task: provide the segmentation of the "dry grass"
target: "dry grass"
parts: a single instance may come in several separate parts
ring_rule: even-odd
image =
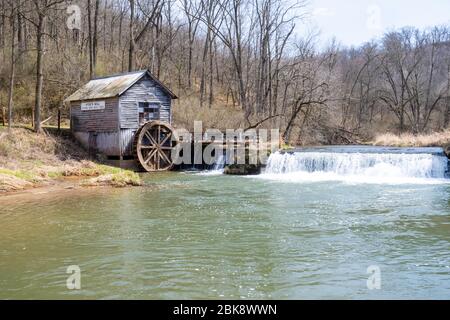
[[[123,171],[118,173],[112,174],[105,174],[86,180],[81,183],[84,186],[100,186],[104,185],[116,187],[124,187],[132,185],[133,186],[140,186],[141,182],[138,175],[136,173],[129,171]]]
[[[11,191],[20,190],[24,189],[28,187],[32,187],[33,185],[32,183],[28,181],[21,178],[17,178],[16,175],[12,174],[13,175],[0,173],[0,192],[5,191]]]
[[[450,144],[450,129],[445,131],[426,134],[415,135],[404,133],[406,134],[397,135],[389,133],[381,134],[376,137],[371,143],[378,146],[387,146],[410,147],[417,147],[440,146],[445,147]]]
[[[141,184],[139,175],[131,171],[96,163],[90,160],[87,153],[77,144],[70,139],[45,133],[37,134],[27,129],[15,128],[10,131],[4,129],[0,130],[0,191],[18,190],[37,185],[43,182],[50,182],[55,179],[72,176],[83,177],[98,177],[102,182],[97,185],[107,185],[120,186]]]
[[[76,161],[87,158],[86,152],[79,146],[70,139],[62,137],[56,137],[45,132],[37,134],[28,129],[20,128],[15,128],[10,131],[5,129],[0,132],[0,166],[12,169],[17,167],[22,167],[27,164],[32,166],[39,165],[61,165],[71,160]]]

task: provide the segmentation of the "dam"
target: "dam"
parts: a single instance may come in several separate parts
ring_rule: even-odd
[[[382,182],[387,179],[401,181],[401,179],[446,179],[449,175],[449,161],[442,148],[406,148],[359,146],[329,146],[323,147],[298,148],[274,153],[269,157],[264,175],[269,175],[274,178],[285,176],[292,178],[321,177],[322,179],[351,178],[369,179],[380,178]]]

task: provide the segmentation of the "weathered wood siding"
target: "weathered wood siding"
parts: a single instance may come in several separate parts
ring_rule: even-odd
[[[121,129],[137,129],[139,126],[138,102],[143,102],[156,103],[160,104],[160,120],[170,123],[171,121],[171,97],[154,81],[147,75],[146,75],[127,90],[120,98],[120,112],[119,116]]]
[[[121,155],[124,156],[129,156],[133,155],[133,145],[136,129],[121,129],[120,132],[120,138],[119,136],[120,143]]]
[[[110,98],[101,100],[105,101],[105,110],[95,110],[81,111],[81,102],[71,102],[71,125],[72,131],[76,131],[87,132],[91,131],[100,132],[106,132],[117,131],[119,126],[119,117],[118,110],[119,98]],[[93,100],[96,101],[100,101],[100,100]]]
[[[92,135],[94,135],[94,139],[96,140],[95,144],[98,151],[108,156],[133,156],[133,147],[134,137],[136,130],[134,129],[123,129],[119,132],[102,132],[98,133],[88,132],[83,132],[75,131],[74,134],[75,137],[81,144],[86,150],[89,150],[89,137],[93,138]]]
[[[119,143],[119,132],[96,132],[98,133],[90,132],[86,132],[74,131],[73,133],[75,137],[87,151],[90,148],[89,143],[89,138],[95,139],[95,146],[98,152],[102,153],[108,156],[121,156],[121,151]]]

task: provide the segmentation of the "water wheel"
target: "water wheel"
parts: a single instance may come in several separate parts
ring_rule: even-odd
[[[167,123],[159,121],[150,121],[141,126],[135,135],[134,144],[134,154],[140,166],[145,170],[149,172],[156,171],[163,171],[171,169],[173,166],[173,162],[171,158],[171,150],[178,142],[174,134],[173,128]]]

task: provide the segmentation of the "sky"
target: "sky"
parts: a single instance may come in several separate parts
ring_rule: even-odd
[[[443,24],[450,23],[450,0],[310,0],[307,9],[312,15],[307,19],[306,23],[303,27],[309,30],[318,27],[320,31],[321,44],[325,44],[334,37],[337,41],[346,46],[357,46],[365,42],[381,36],[384,32],[406,26],[413,26],[422,29],[433,26]]]

